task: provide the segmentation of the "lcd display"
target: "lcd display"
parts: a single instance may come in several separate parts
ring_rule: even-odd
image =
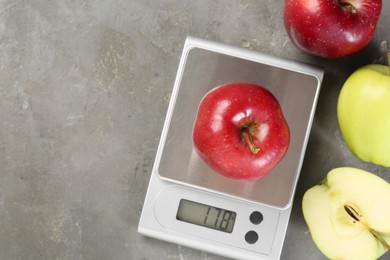
[[[236,213],[232,211],[195,202],[183,199],[180,202],[176,218],[177,220],[213,229],[218,230],[223,232],[232,233],[236,217]]]

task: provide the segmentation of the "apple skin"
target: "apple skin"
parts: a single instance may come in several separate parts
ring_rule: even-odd
[[[337,108],[337,112],[340,129],[344,139],[349,149],[360,159],[367,162],[371,162],[386,167],[390,167],[390,82],[389,67],[383,65],[371,64],[360,68],[350,75],[342,87],[338,100]]]
[[[304,218],[309,228],[312,239],[322,253],[330,259],[377,259],[386,252],[390,242],[390,205],[388,200],[390,196],[390,184],[386,181],[378,176],[371,173],[357,168],[347,167],[340,167],[330,171],[325,179],[319,184],[307,190],[303,196],[302,207]]]
[[[292,42],[299,48],[309,53],[326,58],[335,58],[350,55],[359,51],[365,47],[372,39],[382,8],[382,0],[285,0],[284,19],[285,28]]]
[[[227,177],[237,179],[254,181],[264,177],[276,166],[286,153],[290,140],[290,132],[279,103],[269,90],[252,83],[239,82],[225,84],[217,87],[208,92],[201,101],[198,110],[193,129],[193,138],[194,148],[202,159],[215,171]]]

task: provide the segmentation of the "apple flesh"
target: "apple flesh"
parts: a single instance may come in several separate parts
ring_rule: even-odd
[[[342,88],[338,99],[337,112],[340,129],[346,143],[350,150],[361,160],[374,163],[386,167],[390,167],[390,82],[389,67],[383,65],[371,64],[362,67],[356,71],[347,79]]]
[[[285,0],[284,19],[285,28],[292,42],[299,48],[309,53],[319,56],[329,58],[336,58],[352,54],[357,52],[366,46],[372,39],[382,8],[382,0]]]
[[[193,138],[194,148],[202,159],[215,171],[230,178],[246,180],[257,180],[268,174],[279,162],[286,153],[290,139],[290,132],[279,103],[270,91],[258,85],[250,83],[230,83],[217,87],[206,93],[199,106],[193,129]]]
[[[366,171],[360,169],[348,167],[340,167],[330,171],[324,181],[308,190],[304,195],[302,203],[303,214],[310,231],[312,238],[322,253],[330,259],[377,259],[388,250],[390,250],[390,205],[388,200],[390,197],[390,184],[378,176]]]

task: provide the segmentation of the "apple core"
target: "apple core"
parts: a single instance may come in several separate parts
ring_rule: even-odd
[[[303,214],[313,240],[321,252],[330,259],[377,259],[390,250],[390,206],[387,202],[387,199],[390,195],[390,183],[375,174],[357,168],[349,167],[341,167],[332,169],[321,183],[307,190],[304,195],[302,201],[302,208]]]

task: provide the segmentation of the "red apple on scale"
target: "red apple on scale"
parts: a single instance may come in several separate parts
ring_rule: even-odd
[[[285,0],[284,19],[284,23],[287,33],[294,44],[299,48],[311,54],[328,58],[335,58],[349,55],[358,52],[370,42],[373,36],[382,8],[382,0]]]
[[[217,87],[206,93],[199,106],[193,130],[193,140],[195,149],[203,160],[214,170],[223,175],[234,179],[249,180],[257,180],[268,174],[279,162],[284,156],[289,145],[290,135],[288,126],[278,102],[271,92],[263,87],[250,83],[230,83]]]

